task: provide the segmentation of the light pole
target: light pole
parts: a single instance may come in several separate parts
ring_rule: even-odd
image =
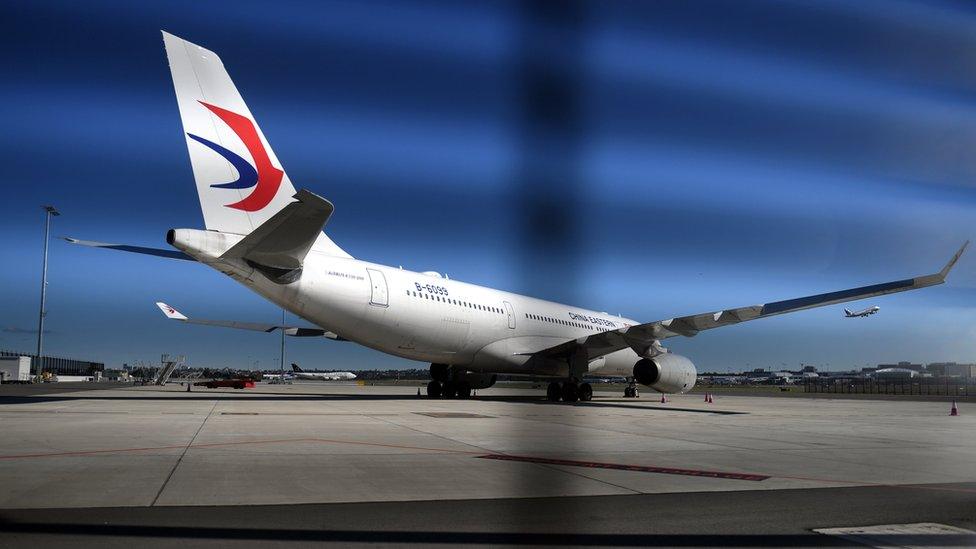
[[[37,362],[36,381],[41,383],[43,368],[43,345],[44,323],[46,312],[47,265],[48,261],[48,251],[51,217],[61,215],[53,206],[48,205],[43,207],[46,213],[44,242],[43,251],[43,259],[39,318],[37,348]]]
[[[280,379],[283,385],[284,381],[284,375],[285,371],[284,366],[285,340],[285,310],[286,309],[282,308],[282,324],[280,329],[281,333],[280,354]]]

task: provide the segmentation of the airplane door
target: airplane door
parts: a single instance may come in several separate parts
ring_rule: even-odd
[[[508,316],[508,327],[511,329],[515,329],[516,326],[515,321],[515,316],[513,307],[510,302],[505,301],[504,306]]]
[[[371,295],[370,304],[384,307],[388,307],[388,290],[386,280],[384,274],[380,271],[372,269],[367,269],[368,274],[371,282]]]

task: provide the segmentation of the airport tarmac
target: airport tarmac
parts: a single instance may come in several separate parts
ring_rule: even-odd
[[[155,540],[194,539],[197,531],[210,542],[241,537],[215,527],[252,515],[253,540],[394,542],[365,535],[373,528],[409,532],[465,532],[468,538],[400,538],[399,542],[493,543],[477,532],[553,532],[547,527],[561,522],[565,531],[633,537],[594,538],[584,544],[654,545],[647,535],[724,535],[749,545],[813,544],[780,536],[826,541],[810,529],[921,519],[972,529],[976,524],[976,408],[949,417],[950,402],[749,397],[721,397],[707,405],[700,395],[678,395],[663,405],[651,392],[636,400],[599,392],[595,401],[570,405],[545,403],[539,391],[506,388],[483,390],[472,400],[431,400],[416,396],[417,387],[343,385],[309,382],[241,390],[168,387],[133,387],[0,395],[0,531],[7,540],[69,541],[73,535],[132,541],[133,536]],[[110,523],[164,530],[131,530],[114,539],[111,530],[85,530],[95,517],[114,517]],[[44,517],[56,517],[66,533],[60,538],[44,525]],[[529,544],[566,545],[564,538],[541,538]],[[322,516],[349,518],[335,525]],[[694,539],[670,538],[672,546]],[[362,536],[344,535],[350,525]]]

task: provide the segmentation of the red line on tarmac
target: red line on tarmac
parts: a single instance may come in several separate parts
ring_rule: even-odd
[[[157,450],[180,449],[186,448],[186,445],[169,445],[165,446],[106,449],[81,451],[6,455],[0,456],[0,460],[47,457],[78,456],[112,453],[140,452]],[[201,444],[190,446],[190,448],[199,447],[226,446],[249,444],[276,443],[287,442],[297,442],[310,439],[285,439],[281,440],[265,440],[243,441],[221,443]]]
[[[359,445],[399,449],[464,454],[475,454],[483,452],[483,450],[475,451],[438,448],[418,447],[412,446],[319,438],[298,438],[294,439],[280,439],[252,440],[216,443],[193,444],[188,448],[215,448],[242,445],[308,442]],[[79,456],[118,453],[139,452],[178,449],[185,449],[186,445],[169,445],[165,446],[104,449],[95,450],[28,454],[0,455],[0,460],[8,460],[30,458]]]
[[[549,458],[493,454],[477,456],[482,459],[488,459],[525,462],[552,465],[584,467],[667,474],[754,481],[762,481],[771,477],[756,474],[689,469],[651,466],[646,466],[599,462],[568,460]]]

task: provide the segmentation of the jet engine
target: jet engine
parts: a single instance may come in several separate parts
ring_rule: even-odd
[[[666,393],[684,393],[693,388],[696,382],[697,371],[693,363],[686,357],[670,353],[666,353],[650,358],[644,358],[635,363],[633,371],[633,376],[638,383],[648,386],[659,392]]]

